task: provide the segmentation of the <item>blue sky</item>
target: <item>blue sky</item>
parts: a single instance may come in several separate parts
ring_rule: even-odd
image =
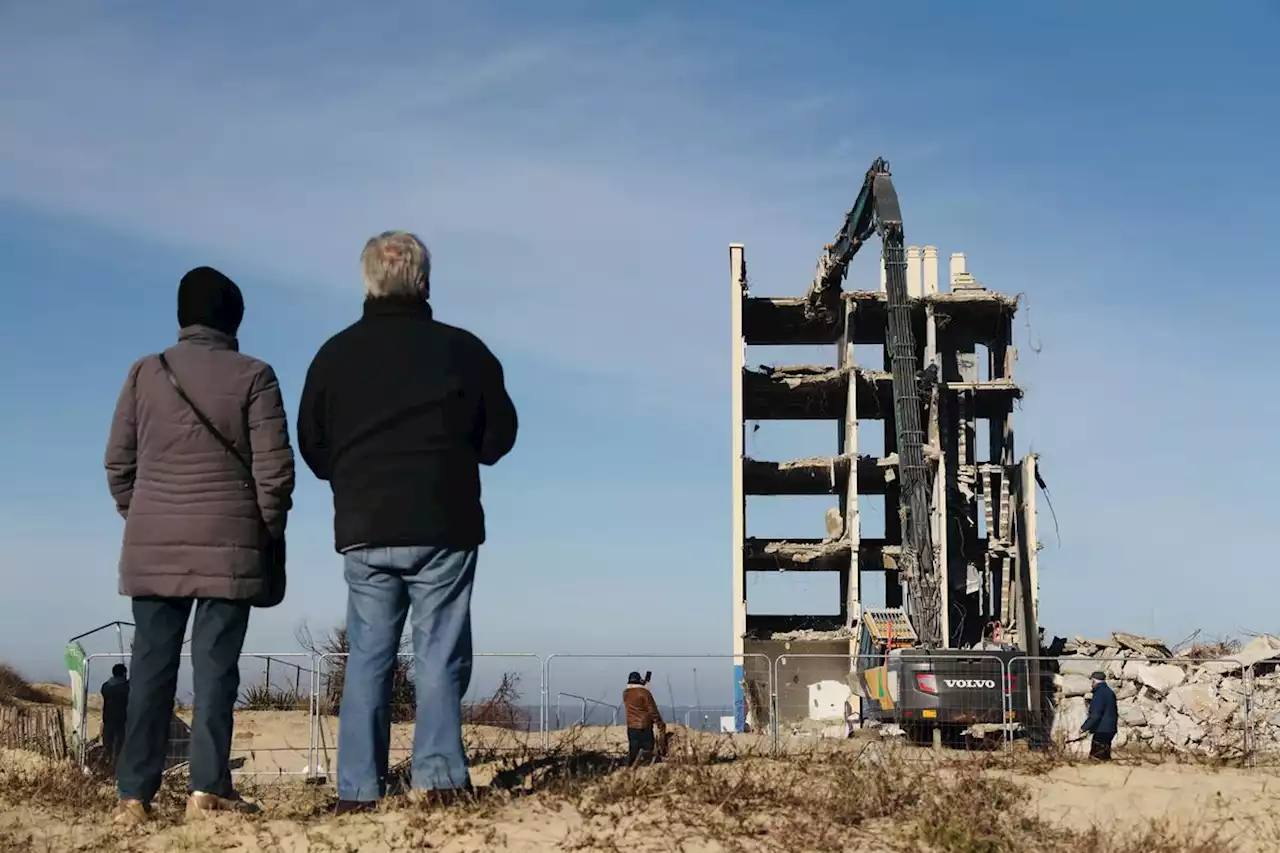
[[[478,332],[504,360],[523,426],[516,452],[484,478],[490,525],[475,602],[477,646],[488,651],[726,653],[730,647],[728,242],[744,241],[757,293],[799,295],[875,155],[892,160],[910,242],[968,253],[970,270],[990,288],[1025,294],[1016,371],[1028,393],[1015,425],[1019,451],[1040,451],[1062,535],[1042,513],[1042,614],[1050,634],[1277,630],[1272,481],[1280,466],[1272,326],[1280,314],[1273,273],[1280,176],[1274,153],[1280,115],[1277,5],[1242,1],[1214,8],[1148,3],[837,4],[641,3],[385,3],[372,7],[298,2],[189,4],[0,3],[0,359],[3,599],[0,605],[0,654],[34,671],[55,670],[66,636],[129,613],[114,589],[120,526],[106,489],[101,460],[112,404],[131,361],[172,341],[176,283],[186,268],[211,263],[241,282],[248,306],[241,347],[277,367],[293,422],[304,371],[318,344],[359,314],[358,252],[369,233],[403,227],[421,234],[435,253],[433,300],[441,316]],[[327,490],[302,469],[291,526],[291,596],[282,608],[256,615],[249,645],[256,650],[290,649],[298,622],[321,628],[339,621],[345,603]],[[820,528],[823,502],[750,506],[749,532],[804,535]],[[751,450],[778,457],[834,451],[832,430],[764,425]],[[875,286],[873,257],[855,264],[853,281]],[[821,589],[812,582],[786,599],[812,601]]]

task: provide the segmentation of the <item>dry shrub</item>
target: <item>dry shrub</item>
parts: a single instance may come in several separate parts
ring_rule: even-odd
[[[42,691],[34,687],[13,667],[0,662],[0,702],[44,702],[49,701],[49,697]]]
[[[71,762],[53,762],[25,753],[10,753],[0,759],[0,801],[56,809],[94,807],[109,808],[114,802],[114,791],[110,779],[98,773],[88,773]]]
[[[303,625],[297,632],[296,638],[304,649],[313,655],[328,655],[323,671],[327,674],[320,698],[320,714],[335,715],[339,713],[344,685],[348,654],[350,649],[347,628],[342,626],[332,629],[320,637],[315,637],[307,626]],[[393,666],[393,678],[391,704],[393,722],[411,722],[417,706],[412,679],[412,660],[402,654],[408,650],[407,644],[402,643],[400,656],[396,657]]]
[[[249,711],[307,711],[309,707],[309,698],[292,687],[275,687],[264,683],[250,686],[243,691],[239,704],[239,709]]]
[[[531,728],[532,716],[528,710],[519,705],[522,695],[518,688],[520,679],[518,674],[506,673],[492,695],[478,702],[464,704],[463,710],[463,724],[500,728],[524,732]]]
[[[466,704],[463,709],[464,723],[528,732],[533,721],[530,713],[520,706],[519,674],[506,673],[492,695],[478,702]],[[320,699],[320,713],[335,716],[340,709],[349,649],[347,628],[340,626],[317,639],[305,625],[296,634],[301,646],[314,655],[329,655],[325,669],[327,673]],[[416,697],[412,674],[411,644],[407,639],[402,645],[393,667],[391,707],[393,722],[413,722],[416,710]],[[283,698],[258,695],[264,706]],[[245,707],[249,708],[247,695]]]
[[[1193,644],[1180,654],[1181,658],[1197,661],[1219,660],[1236,654],[1241,648],[1240,642],[1232,639],[1226,640]]]
[[[1080,833],[1044,822],[1031,811],[1026,790],[1005,775],[991,773],[987,761],[910,761],[885,753],[864,761],[847,753],[814,754],[783,759],[753,759],[717,764],[665,764],[639,770],[620,772],[573,786],[567,776],[554,794],[571,799],[587,823],[570,845],[579,849],[627,847],[617,828],[649,826],[683,842],[714,842],[727,851],[859,850],[854,841],[864,841],[871,850],[927,850],[933,853],[1017,853],[1030,850],[1065,853],[1230,853],[1234,845],[1217,837],[1192,838],[1158,825],[1133,834]]]

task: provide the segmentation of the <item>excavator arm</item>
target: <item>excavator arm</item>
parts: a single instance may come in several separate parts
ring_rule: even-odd
[[[839,308],[841,285],[854,255],[874,232],[880,234],[886,278],[888,317],[887,348],[892,378],[903,519],[903,545],[900,568],[907,588],[910,616],[921,645],[935,649],[943,644],[941,585],[935,564],[930,513],[931,476],[924,459],[925,434],[921,424],[920,372],[918,366],[907,284],[903,224],[900,206],[887,161],[879,157],[867,172],[861,192],[832,243],[825,247],[806,304],[806,313],[813,318],[834,319]]]

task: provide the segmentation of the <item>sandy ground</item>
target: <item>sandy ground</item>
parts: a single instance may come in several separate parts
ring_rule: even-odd
[[[1175,829],[1216,827],[1238,842],[1241,850],[1262,852],[1280,850],[1280,777],[1269,770],[1212,769],[1174,764],[1132,766],[1115,762],[1109,765],[1082,765],[1058,768],[1043,776],[1018,780],[1031,789],[1037,813],[1052,822],[1083,830],[1095,826],[1136,828],[1153,821],[1163,821]]]

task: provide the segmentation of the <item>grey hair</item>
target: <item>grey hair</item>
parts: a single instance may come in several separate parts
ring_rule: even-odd
[[[414,234],[403,231],[386,231],[368,240],[360,257],[366,297],[370,298],[389,297],[415,297],[426,299],[429,295],[431,255],[424,243]]]

